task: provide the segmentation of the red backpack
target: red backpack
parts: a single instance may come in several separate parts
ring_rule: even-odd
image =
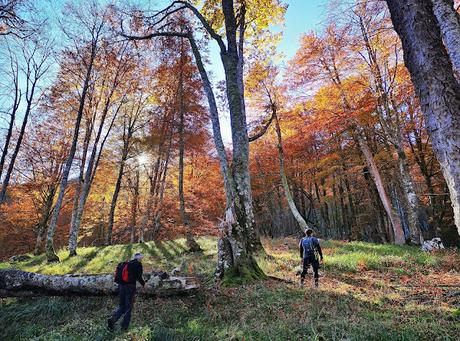
[[[128,283],[129,277],[128,266],[128,262],[121,262],[116,266],[114,278],[114,282],[118,284],[124,284]]]

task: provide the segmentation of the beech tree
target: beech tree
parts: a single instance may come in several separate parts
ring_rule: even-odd
[[[406,67],[408,68],[418,96],[422,110],[425,116],[426,127],[431,137],[434,151],[439,162],[448,186],[457,228],[460,234],[460,153],[459,149],[460,143],[460,116],[456,113],[460,112],[460,85],[454,74],[452,62],[450,58],[442,41],[441,31],[436,20],[431,1],[427,0],[406,0],[402,1],[388,0],[387,1],[394,27],[401,39],[404,52],[404,59]],[[451,40],[446,40],[447,47]],[[459,40],[454,40],[457,44]]]
[[[305,35],[303,39],[303,50],[298,52],[291,64],[292,72],[301,80],[295,80],[296,84],[312,83],[326,81],[334,88],[335,95],[340,99],[343,115],[334,115],[336,120],[344,120],[351,130],[351,134],[356,141],[364,157],[393,230],[395,244],[405,244],[405,237],[401,222],[393,206],[384,183],[379,169],[376,163],[363,129],[358,119],[360,102],[352,99],[346,88],[357,84],[345,76],[353,62],[349,42],[349,27],[338,28],[331,24],[327,28],[323,38],[313,34]],[[352,102],[358,104],[352,106]],[[293,68],[298,68],[295,72]]]
[[[93,90],[90,96],[91,101],[86,102],[89,104],[102,102],[102,107],[95,106],[88,109],[94,115],[90,120],[96,133],[91,149],[83,179],[81,189],[76,195],[78,195],[78,203],[74,207],[69,238],[69,252],[71,256],[76,255],[76,250],[78,242],[78,235],[85,206],[99,163],[106,142],[114,123],[121,108],[125,103],[125,99],[126,95],[119,93],[120,82],[125,81],[124,77],[128,69],[133,67],[128,64],[132,57],[126,50],[126,44],[122,44],[114,48],[106,47],[104,53],[101,49],[95,61],[94,71],[99,74],[99,78],[94,80]],[[100,87],[102,91],[95,90]],[[85,167],[84,161],[81,167]]]
[[[175,1],[164,10],[150,18],[149,32],[142,35],[128,37],[132,39],[149,39],[159,36],[181,36],[189,39],[203,81],[211,112],[214,137],[220,158],[226,186],[228,205],[226,212],[226,222],[222,238],[219,242],[218,266],[216,272],[219,277],[223,277],[226,269],[232,268],[230,272],[238,277],[247,274],[256,278],[264,275],[251,254],[262,246],[253,224],[253,212],[249,170],[249,145],[244,96],[244,47],[246,30],[251,26],[247,25],[248,16],[255,20],[258,14],[265,17],[261,25],[267,27],[271,21],[265,18],[275,19],[284,13],[284,8],[276,1],[269,1],[265,4],[240,2],[235,3],[231,0],[222,0],[221,6],[211,1],[205,3],[202,12],[186,1]],[[230,171],[219,133],[218,115],[213,92],[201,60],[201,56],[190,31],[186,32],[175,32],[167,31],[168,26],[160,26],[168,15],[179,10],[190,10],[207,32],[218,44],[225,73],[226,83],[226,95],[231,119],[232,141],[232,166]],[[206,17],[207,13],[211,16],[221,16],[218,23],[219,27],[213,27]],[[226,43],[218,31],[222,26],[225,33]]]
[[[457,11],[454,4],[454,0],[432,0],[433,11],[437,19],[438,25],[441,31],[442,38],[453,65],[457,73],[460,73],[460,45],[458,41],[458,38],[460,34],[460,15]]]
[[[78,29],[87,29],[87,31],[66,32],[70,40],[76,44],[77,51],[67,51],[67,54],[79,61],[81,60],[85,70],[81,85],[81,88],[77,88],[78,98],[78,107],[76,110],[76,116],[72,141],[63,172],[56,204],[53,211],[47,232],[46,247],[46,254],[49,262],[55,262],[60,260],[55,253],[53,245],[53,239],[56,228],[60,210],[63,204],[64,194],[67,187],[69,176],[77,148],[78,138],[87,95],[91,80],[94,63],[100,44],[107,17],[107,9],[100,12],[98,6],[91,6],[86,14],[77,13],[77,9],[72,10],[73,17],[82,25]]]
[[[370,81],[370,89],[376,98],[376,111],[379,116],[383,130],[388,141],[396,149],[399,176],[406,201],[408,220],[409,234],[408,239],[414,244],[422,243],[421,229],[419,220],[423,220],[422,206],[415,190],[415,186],[411,175],[405,150],[403,132],[404,126],[400,111],[404,104],[399,104],[396,96],[398,84],[397,80],[400,67],[398,63],[398,53],[399,45],[394,36],[389,34],[384,29],[388,22],[385,10],[380,3],[373,3],[366,0],[357,3],[356,7],[353,12],[356,19],[356,24],[362,43],[363,51],[359,51],[360,55],[364,61],[364,66],[368,71]]]
[[[300,228],[299,235],[303,235],[304,231],[308,228],[307,222],[299,211],[297,207],[291,192],[288,181],[285,168],[285,155],[283,147],[282,134],[280,122],[280,110],[283,104],[281,101],[281,87],[277,82],[278,71],[271,65],[263,65],[267,62],[259,62],[252,66],[246,85],[250,93],[249,98],[253,101],[256,108],[262,108],[268,114],[269,118],[257,136],[258,137],[267,130],[271,122],[273,122],[276,135],[276,139],[278,155],[280,180],[286,200],[291,211]],[[256,140],[253,136],[252,140]]]
[[[131,79],[131,83],[129,87],[129,93],[126,98],[127,103],[121,110],[118,120],[121,124],[121,139],[122,143],[121,156],[115,188],[112,196],[105,242],[108,246],[112,244],[113,227],[115,218],[115,213],[125,171],[126,164],[129,159],[134,157],[133,152],[133,145],[135,141],[135,134],[144,128],[148,124],[149,120],[147,116],[148,112],[148,103],[151,99],[151,95],[148,88],[150,83],[145,79],[139,77],[136,79]],[[136,220],[138,203],[139,177],[139,169],[137,166],[136,173],[136,177],[134,189],[134,202],[132,207],[133,213],[131,221],[131,242],[134,242],[134,237],[137,218]]]

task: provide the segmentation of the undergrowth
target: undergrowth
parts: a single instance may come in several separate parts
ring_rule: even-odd
[[[257,257],[258,264],[265,274],[293,282],[291,284],[270,279],[257,281],[249,285],[235,285],[221,288],[221,293],[215,296],[209,288],[215,266],[216,240],[212,238],[198,238],[204,253],[188,253],[184,239],[164,242],[79,249],[78,257],[68,258],[65,251],[58,252],[62,263],[48,265],[43,256],[16,263],[0,263],[1,268],[15,267],[28,271],[34,271],[48,274],[113,272],[115,264],[139,251],[145,252],[144,266],[147,272],[156,269],[170,270],[182,263],[184,273],[197,275],[202,280],[203,289],[193,295],[166,298],[138,297],[135,305],[131,327],[128,332],[108,332],[105,327],[106,318],[118,303],[115,297],[75,297],[8,298],[0,300],[0,340],[420,340],[457,340],[460,333],[460,315],[459,274],[460,255],[455,250],[427,255],[415,247],[372,244],[357,242],[324,241],[323,245],[325,260],[321,268],[320,289],[314,289],[309,285],[302,289],[297,286],[298,278],[295,273],[301,267],[296,241],[291,239],[265,240],[264,245],[266,252]]]

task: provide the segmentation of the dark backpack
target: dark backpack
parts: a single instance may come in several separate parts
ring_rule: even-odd
[[[307,256],[314,256],[315,254],[315,246],[314,246],[312,237],[307,237],[302,239],[302,245],[304,249],[304,255]],[[303,242],[306,241],[306,243]]]
[[[121,262],[116,266],[114,278],[114,282],[118,284],[124,284],[128,283],[129,277],[128,266],[128,262]]]

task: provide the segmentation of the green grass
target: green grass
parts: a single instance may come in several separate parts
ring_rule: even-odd
[[[450,287],[436,287],[432,285],[460,283],[459,269],[460,257],[457,252],[449,251],[433,254],[424,254],[415,247],[402,247],[355,242],[349,243],[329,241],[323,243],[325,261],[323,265],[320,289],[300,288],[295,285],[272,280],[258,281],[252,284],[224,287],[216,297],[208,288],[215,267],[216,243],[215,238],[198,238],[204,253],[188,253],[183,239],[164,242],[80,249],[78,257],[68,258],[65,251],[58,252],[62,263],[48,265],[43,256],[16,263],[0,263],[0,268],[16,267],[28,271],[35,271],[48,274],[113,272],[115,264],[138,251],[144,252],[147,256],[144,261],[145,270],[162,269],[169,271],[184,260],[186,273],[198,275],[203,281],[203,289],[193,295],[167,298],[137,297],[131,328],[127,333],[108,333],[105,328],[105,320],[116,304],[116,297],[67,297],[9,298],[0,300],[0,340],[404,340],[457,340],[460,333],[460,298],[455,294],[460,288]],[[297,242],[292,239],[263,241],[267,253],[257,258],[258,263],[266,274],[296,281],[295,271],[299,268]]]

